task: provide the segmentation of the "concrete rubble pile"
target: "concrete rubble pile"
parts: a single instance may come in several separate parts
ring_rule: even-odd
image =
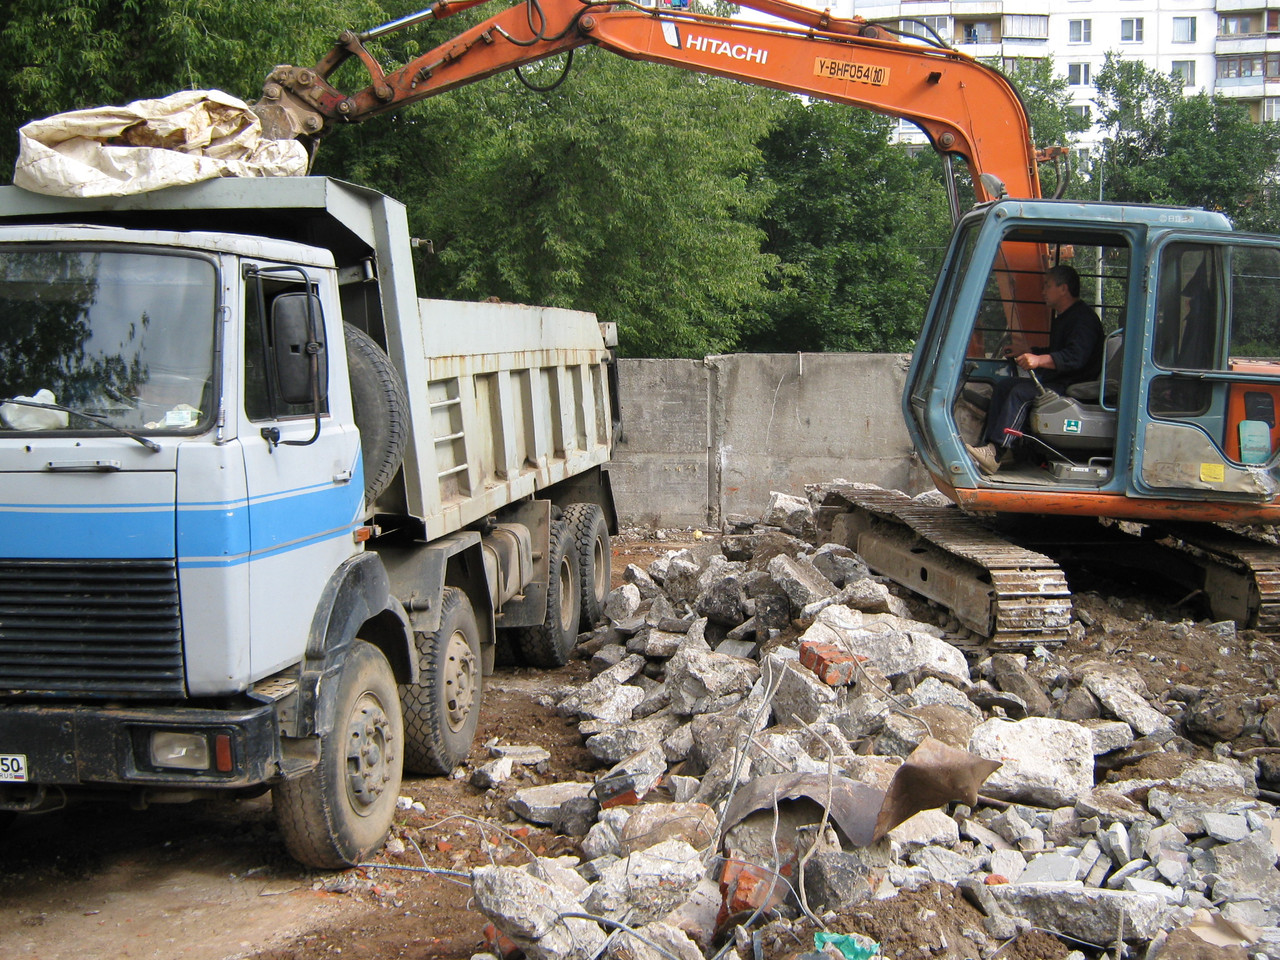
[[[582,858],[539,859],[523,867],[485,866],[473,872],[474,901],[513,945],[535,960],[719,956],[722,943],[751,957],[750,931],[769,921],[809,929],[871,901],[930,884],[956,885],[984,919],[944,956],[990,958],[1024,930],[1052,931],[1079,957],[1118,956],[1122,940],[1130,956],[1280,957],[1280,814],[1259,796],[1257,765],[1232,759],[1224,743],[1211,754],[1186,739],[1193,710],[1173,698],[1154,698],[1135,671],[1116,660],[1065,667],[1049,650],[968,658],[939,626],[913,619],[906,604],[846,546],[813,543],[815,488],[807,500],[776,493],[759,523],[738,522],[721,540],[669,552],[644,569],[631,565],[607,600],[605,624],[583,638],[578,652],[591,661],[593,679],[556,697],[560,714],[577,719],[588,749],[609,770],[591,783],[561,783],[518,790],[510,803],[522,818],[581,838]],[[872,842],[843,818],[834,787],[886,790],[902,761],[924,742],[938,742],[999,763],[974,802],[936,802]],[[510,769],[499,761],[475,772],[478,786],[498,784]],[[1271,743],[1280,742],[1276,717],[1252,718]],[[762,789],[784,781],[789,793]]]

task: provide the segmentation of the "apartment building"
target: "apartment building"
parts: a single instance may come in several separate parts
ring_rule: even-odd
[[[1280,0],[962,0],[839,0],[834,14],[895,23],[900,29],[924,36],[930,31],[958,49],[978,58],[996,58],[1006,64],[1018,57],[1052,57],[1055,71],[1068,80],[1072,109],[1092,119],[1095,93],[1093,82],[1108,51],[1139,59],[1161,72],[1180,77],[1187,94],[1202,90],[1241,100],[1256,121],[1280,121]],[[898,135],[903,142],[924,144],[927,140],[913,124],[901,123]],[[1079,152],[1086,156],[1101,137],[1096,126],[1080,136]]]

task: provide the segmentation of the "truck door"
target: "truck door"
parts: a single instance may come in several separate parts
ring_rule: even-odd
[[[334,293],[325,286],[332,281],[329,273],[260,262],[245,270],[241,421],[249,505],[251,662],[254,676],[262,676],[297,659],[304,649],[313,613],[329,576],[354,550],[352,531],[361,519],[363,492],[358,436],[352,420],[341,321]],[[310,366],[309,359],[293,364],[310,350],[320,379],[314,386],[289,381]]]
[[[1183,236],[1168,238],[1155,252],[1148,302],[1152,306],[1143,360],[1142,399],[1133,436],[1135,455],[1129,491],[1135,496],[1206,500],[1271,500],[1280,484],[1277,463],[1280,444],[1280,247],[1274,239],[1233,235]]]

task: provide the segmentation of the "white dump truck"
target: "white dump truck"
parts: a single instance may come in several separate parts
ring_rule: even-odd
[[[218,180],[118,198],[62,199],[0,187],[0,622],[0,819],[59,806],[72,794],[125,794],[136,804],[272,791],[285,844],[300,862],[321,868],[356,863],[381,845],[392,821],[403,773],[447,773],[470,752],[486,676],[500,647],[543,667],[567,661],[581,625],[597,619],[609,584],[609,535],[616,525],[607,471],[616,412],[612,329],[586,313],[526,306],[418,299],[404,207],[379,193],[322,177]]]

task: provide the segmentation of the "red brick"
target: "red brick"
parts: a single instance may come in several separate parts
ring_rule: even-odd
[[[833,644],[812,640],[808,640],[801,643],[799,650],[801,663],[815,674],[823,683],[832,686],[850,685],[856,678],[859,658]]]
[[[487,923],[482,930],[485,944],[489,951],[503,960],[519,960],[525,956],[524,951],[512,941],[498,930],[493,923]]]

